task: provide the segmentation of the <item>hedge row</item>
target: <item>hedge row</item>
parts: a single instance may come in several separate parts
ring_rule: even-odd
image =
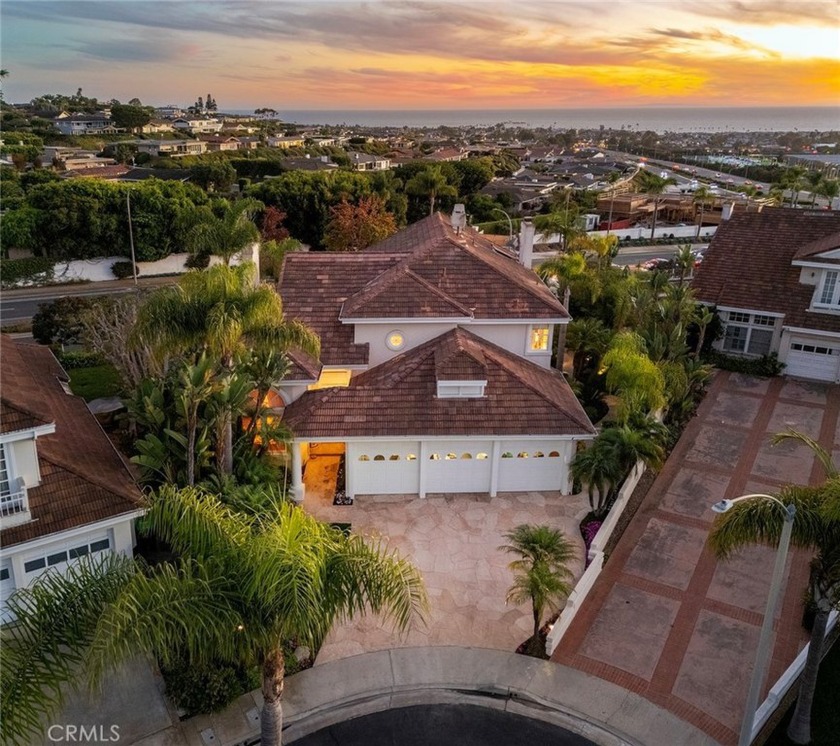
[[[706,357],[707,362],[720,369],[743,374],[764,377],[772,377],[780,375],[785,365],[779,361],[776,353],[758,358],[745,358],[727,355],[715,350],[710,350]]]
[[[67,352],[61,352],[57,353],[57,357],[63,368],[67,370],[96,367],[104,364],[104,360],[99,354],[85,351],[69,351]]]
[[[47,257],[30,257],[18,259],[6,259],[0,260],[0,286],[7,288],[14,287],[25,281],[44,283],[54,280],[54,270],[55,260]]]

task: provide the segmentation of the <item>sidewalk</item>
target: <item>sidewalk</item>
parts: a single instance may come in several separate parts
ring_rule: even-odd
[[[45,285],[46,286],[5,289],[1,291],[3,299],[49,298],[72,295],[89,295],[125,292],[132,291],[135,287],[133,279],[129,279]],[[137,288],[152,288],[176,283],[179,276],[138,277]]]

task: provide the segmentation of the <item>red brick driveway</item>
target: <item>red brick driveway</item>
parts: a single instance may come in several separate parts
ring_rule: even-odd
[[[807,433],[831,450],[839,451],[840,388],[777,378],[769,380],[721,373],[628,527],[581,610],[551,659],[620,685],[679,715],[724,744],[736,744],[769,586],[774,550],[767,547],[748,547],[726,562],[718,562],[705,544],[713,514],[708,506],[720,499],[755,492],[773,492],[786,482],[806,483],[821,479],[820,467],[805,447],[792,443],[770,446],[771,435],[790,426]],[[766,691],[796,656],[808,639],[801,627],[802,596],[808,579],[808,555],[798,550],[791,552]]]

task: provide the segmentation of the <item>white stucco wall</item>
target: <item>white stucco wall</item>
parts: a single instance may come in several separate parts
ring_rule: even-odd
[[[456,323],[408,323],[394,322],[385,324],[355,324],[355,334],[354,341],[358,344],[369,344],[370,354],[369,363],[372,367],[392,358],[404,351],[418,346],[455,328]],[[550,367],[551,352],[551,338],[547,353],[530,354],[525,352],[529,337],[530,323],[505,324],[468,322],[461,324],[463,328],[511,352],[545,368]],[[406,344],[401,351],[391,351],[386,344],[387,334],[398,329],[404,336]],[[553,340],[553,326],[549,324],[552,335]]]

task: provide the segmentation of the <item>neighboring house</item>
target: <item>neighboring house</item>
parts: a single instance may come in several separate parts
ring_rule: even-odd
[[[185,113],[183,109],[173,104],[162,107],[155,108],[155,112],[156,116],[166,119],[171,119],[183,117]]]
[[[467,158],[469,154],[465,151],[458,148],[443,148],[433,152],[427,156],[427,160],[438,162],[454,162],[463,160]]]
[[[359,171],[380,171],[389,170],[391,166],[390,158],[383,156],[378,156],[357,152],[348,153],[353,169]]]
[[[262,146],[262,139],[258,136],[238,136],[240,144],[240,149],[245,150],[256,149]]]
[[[26,587],[51,567],[61,571],[77,558],[106,551],[131,555],[135,543],[133,522],[140,514],[141,495],[123,461],[82,399],[69,393],[66,374],[48,347],[17,343],[4,334],[0,338],[2,389],[0,396],[0,549],[0,611],[5,615],[5,602],[15,589]]]
[[[192,155],[200,155],[207,152],[207,144],[199,140],[147,140],[145,141],[137,141],[136,145],[138,153],[147,153],[153,156],[165,156],[178,157]]]
[[[185,118],[177,118],[172,121],[172,126],[177,130],[181,130],[189,132],[193,134],[210,134],[217,133],[223,128],[223,122],[213,118]]]
[[[281,149],[286,149],[298,147],[304,147],[305,139],[301,136],[270,136],[266,138],[266,143],[269,147],[273,147]]]
[[[173,125],[171,121],[163,120],[157,119],[159,120],[152,120],[148,123],[137,128],[136,131],[145,134],[153,134],[167,132],[172,132],[174,129]]]
[[[239,150],[241,145],[240,141],[236,136],[213,135],[205,135],[198,138],[200,141],[205,143],[209,152],[232,151]]]
[[[465,225],[462,205],[451,221],[438,213],[359,253],[288,253],[278,287],[287,317],[307,323],[322,339],[321,365],[297,353],[292,372],[277,389],[285,404],[284,421],[295,435],[292,457],[293,492],[297,500],[303,497],[302,467],[325,443],[345,453],[347,494],[418,494],[463,492],[490,493],[535,490],[571,492],[569,468],[578,441],[593,438],[596,432],[562,375],[551,367],[553,343],[563,350],[568,312],[528,266],[533,245],[534,227],[526,220],[521,234],[522,260]]]
[[[836,383],[840,381],[840,212],[778,208],[754,213],[735,214],[719,226],[692,283],[698,301],[715,306],[724,324],[724,335],[714,346],[729,354],[756,357],[776,351],[788,375]]]
[[[53,120],[54,125],[62,135],[74,136],[108,134],[113,134],[126,131],[125,130],[114,127],[109,116],[102,114],[91,115],[87,114],[71,114],[73,115],[60,116]]]

